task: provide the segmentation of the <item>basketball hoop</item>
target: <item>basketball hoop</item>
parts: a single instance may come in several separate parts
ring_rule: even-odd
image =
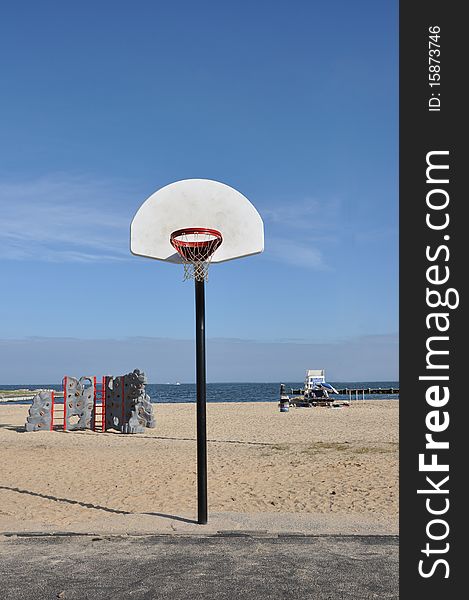
[[[206,179],[186,179],[169,184],[158,190],[143,203],[133,218],[131,226],[130,247],[132,254],[175,264],[184,263],[184,279],[194,279],[195,304],[196,400],[197,454],[197,515],[199,524],[207,524],[208,518],[207,480],[206,384],[205,327],[205,284],[210,263],[218,263],[262,253],[264,246],[264,229],[261,217],[249,200],[238,191],[223,183]]]
[[[208,278],[208,272],[211,259],[214,253],[223,241],[222,235],[218,230],[198,227],[182,229],[172,232],[170,236],[170,243],[177,251],[183,260],[184,270],[184,280],[191,279],[198,281],[206,281]]]

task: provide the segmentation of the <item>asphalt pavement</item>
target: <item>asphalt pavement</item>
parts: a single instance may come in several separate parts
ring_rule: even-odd
[[[0,537],[0,597],[4,600],[44,600],[60,598],[67,600],[118,600],[126,598],[141,600],[215,599],[220,600],[284,600],[389,600],[398,598],[398,537],[371,535],[336,536],[332,535],[274,534],[267,532],[237,532],[206,535],[191,535],[173,534],[137,536],[100,536],[60,534],[50,535],[7,535]]]

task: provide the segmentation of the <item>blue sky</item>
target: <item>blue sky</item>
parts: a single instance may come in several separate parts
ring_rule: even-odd
[[[193,285],[182,282],[181,268],[129,255],[129,222],[141,203],[155,190],[173,181],[194,177],[217,179],[237,188],[252,201],[265,221],[266,249],[262,255],[213,266],[207,289],[207,332],[209,352],[209,381],[301,381],[306,368],[325,368],[329,379],[397,379],[398,285],[398,168],[397,2],[346,1],[248,2],[142,2],[18,2],[4,7],[0,31],[0,58],[3,82],[0,100],[0,204],[3,224],[0,229],[1,312],[0,383],[58,382],[65,373],[78,376],[91,369],[97,375],[141,368],[153,382],[194,380],[194,359],[190,352],[165,352],[165,348],[186,347],[194,335]]]

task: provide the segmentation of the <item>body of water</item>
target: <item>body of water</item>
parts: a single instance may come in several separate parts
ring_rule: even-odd
[[[254,402],[279,401],[280,383],[207,383],[207,402]],[[182,384],[146,384],[146,390],[153,402],[170,403],[196,402],[196,384]],[[366,381],[364,382],[329,382],[338,389],[346,388],[355,389],[399,388],[399,382],[395,381],[375,382]],[[6,385],[0,384],[0,389],[6,390],[27,389],[31,390],[38,389],[53,389],[57,391],[62,391],[62,384],[28,384]],[[365,394],[365,399],[399,399],[398,394],[388,395],[383,394],[371,395]],[[286,393],[290,394],[291,389],[297,389],[303,387],[303,382],[283,382],[286,388]],[[330,398],[348,399],[348,396],[334,395]]]

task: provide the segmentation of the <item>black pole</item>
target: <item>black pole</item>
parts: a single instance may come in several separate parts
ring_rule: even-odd
[[[197,480],[198,502],[198,524],[206,524],[208,519],[207,512],[207,451],[206,428],[206,378],[205,355],[205,301],[204,280],[200,281],[196,279],[195,284],[196,333],[196,380],[197,402]]]

